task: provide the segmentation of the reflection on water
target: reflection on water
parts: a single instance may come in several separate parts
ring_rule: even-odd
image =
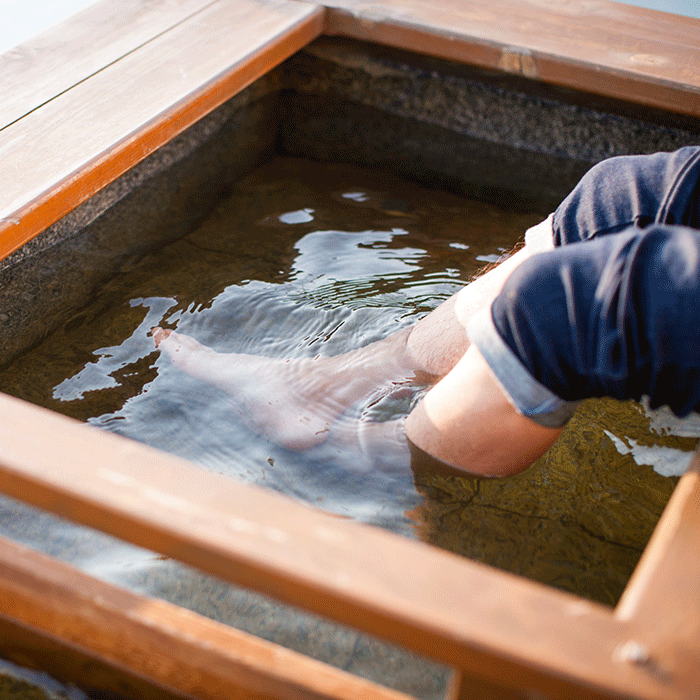
[[[420,503],[407,463],[390,471],[363,468],[358,474],[355,460],[340,458],[341,467],[323,450],[300,456],[256,436],[236,414],[236,398],[182,373],[156,352],[149,331],[155,325],[174,328],[221,352],[239,352],[278,358],[294,358],[337,355],[380,339],[414,322],[466,283],[483,267],[483,256],[500,256],[539,216],[505,214],[491,207],[346,167],[307,165],[294,161],[278,161],[240,182],[235,193],[198,231],[148,259],[105,289],[93,305],[21,360],[22,376],[10,369],[1,378],[6,391],[193,460],[210,469],[273,488],[338,513],[411,535],[413,523],[405,514]],[[413,396],[410,390],[372,398],[351,408],[356,414],[369,413],[381,420],[406,413]],[[31,385],[22,385],[22,377],[31,376]]]
[[[109,284],[91,305],[52,336],[0,374],[1,390],[199,462],[206,469],[272,488],[334,512],[432,542],[470,557],[612,605],[620,594],[675,483],[619,449],[619,443],[644,447],[660,442],[641,406],[593,401],[579,411],[558,446],[529,471],[513,479],[488,481],[423,474],[415,478],[408,465],[379,454],[358,470],[356,460],[326,450],[300,454],[280,448],[255,434],[237,414],[234,397],[179,371],[155,351],[149,330],[157,325],[176,329],[221,352],[242,352],[282,359],[337,355],[385,337],[415,321],[470,280],[487,261],[497,260],[545,213],[520,215],[353,168],[279,159],[247,176],[207,222],[185,239],[156,253]],[[6,502],[1,513],[2,531],[105,578],[178,603],[241,626],[241,620],[229,615],[232,592],[149,554]],[[381,420],[406,413],[422,386],[362,401],[351,410]],[[694,439],[665,436],[667,449],[690,450]]]

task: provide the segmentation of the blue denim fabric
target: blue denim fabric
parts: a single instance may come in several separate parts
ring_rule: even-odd
[[[637,156],[623,156],[609,159],[598,164],[589,171],[557,209],[553,219],[554,245],[559,246],[625,230],[631,227],[644,228],[652,223],[687,226],[700,229],[700,199],[698,189],[700,177],[700,147],[686,147],[674,152]]]
[[[581,399],[596,395],[625,399],[649,396],[651,408],[667,404],[680,417],[700,407],[700,231],[700,148],[685,148],[674,153],[615,158],[593,167],[556,211],[552,220],[555,249],[532,257],[517,267],[492,305],[489,315],[476,317],[467,330],[516,408],[543,425],[562,425]]]
[[[565,401],[534,378],[517,355],[509,347],[496,329],[490,309],[486,308],[474,315],[470,320],[467,327],[467,333],[472,343],[476,344],[494,376],[511,403],[518,412],[527,416],[536,422],[547,427],[560,427],[568,421],[578,405],[579,401]]]
[[[529,259],[516,268],[490,309],[496,331],[530,376],[566,403],[593,396],[608,396],[620,399],[639,399],[646,394],[652,408],[666,404],[680,417],[700,407],[700,233],[690,228],[654,226],[569,245]],[[526,415],[533,408],[524,406]]]

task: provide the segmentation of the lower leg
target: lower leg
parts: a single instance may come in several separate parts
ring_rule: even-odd
[[[390,391],[393,386],[416,381],[416,373],[403,363],[408,329],[396,333],[384,340],[373,344],[371,353],[364,348],[339,356],[288,360],[233,353],[218,353],[187,336],[155,327],[152,332],[156,347],[170,357],[173,366],[226,392],[234,398],[233,409],[251,428],[276,443],[295,450],[304,450],[325,441],[331,426],[348,407],[364,397]],[[348,425],[342,428],[347,434]]]
[[[449,373],[429,391],[408,417],[405,423],[405,431],[412,444],[431,457],[468,473],[484,476],[502,477],[522,471],[540,456],[556,441],[563,429],[543,427],[520,413],[512,406],[494,378],[486,362],[476,346],[472,346]]]
[[[412,327],[406,342],[406,358],[404,362],[415,369],[440,377],[444,376],[454,367],[464,354],[470,345],[465,330],[469,320],[475,313],[491,304],[514,269],[530,255],[527,247],[523,247],[507,259],[459,291]]]
[[[522,249],[453,296],[416,324],[375,343],[338,356],[285,360],[247,355],[217,353],[191,338],[158,328],[152,330],[156,347],[167,353],[176,367],[225,391],[235,397],[242,416],[252,427],[273,441],[293,449],[302,450],[323,442],[336,418],[358,400],[396,385],[418,380],[435,381],[449,372],[464,354],[468,346],[465,327],[470,317],[495,297],[514,268],[528,256],[526,249]]]

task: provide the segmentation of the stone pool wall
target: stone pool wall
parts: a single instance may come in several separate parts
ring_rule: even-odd
[[[612,155],[670,150],[699,141],[700,121],[551,87],[519,76],[478,69],[448,61],[345,39],[322,37],[243,91],[0,263],[0,365],[7,362],[81,309],[99,286],[156,247],[185,235],[214,208],[231,183],[275,153],[332,161],[344,161],[379,169],[511,209],[548,214],[592,164]]]

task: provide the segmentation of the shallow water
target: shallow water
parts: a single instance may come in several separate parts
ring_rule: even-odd
[[[281,358],[339,354],[380,339],[411,324],[473,278],[485,263],[497,261],[545,213],[516,214],[352,167],[278,158],[240,181],[229,198],[195,233],[151,256],[107,285],[90,306],[0,374],[0,390],[193,460],[210,470],[271,488],[341,515],[371,523],[601,602],[615,604],[676,482],[647,465],[660,446],[685,460],[695,438],[670,436],[637,405],[595,400],[579,410],[558,445],[527,472],[515,478],[492,481],[412,473],[407,461],[376,454],[371,462],[332,448],[301,454],[283,449],[256,434],[239,415],[236,398],[182,373],[156,351],[149,330],[156,325],[174,328],[221,352],[242,352]],[[278,611],[270,601],[251,600],[235,589],[150,553],[5,500],[0,503],[0,532],[108,580],[154,595],[323,658],[319,644],[299,633],[300,626],[323,624]],[[424,386],[415,385],[373,396],[351,408],[355,415],[383,420],[405,414]],[[372,675],[364,661],[391,666],[367,639],[351,641],[348,659],[326,659],[363,675]],[[438,697],[445,678],[438,672],[403,681],[394,669],[395,684],[422,697]],[[341,634],[328,628],[321,637],[327,650],[328,635]]]
[[[72,686],[65,686],[43,672],[24,668],[0,659],[0,700],[91,700],[78,689]]]
[[[340,465],[323,450],[300,456],[258,437],[236,414],[236,399],[182,373],[156,352],[149,330],[156,325],[174,328],[221,352],[239,352],[281,358],[336,355],[380,339],[414,322],[466,283],[488,262],[497,260],[539,216],[506,214],[490,207],[354,169],[279,160],[241,181],[232,197],[196,233],[154,255],[107,287],[91,306],[0,376],[0,384],[7,392],[196,461],[209,469],[268,486],[335,512],[410,534],[413,525],[404,512],[420,503],[407,464],[391,464],[391,475],[340,457]],[[405,414],[415,392],[409,390],[371,398],[351,410],[382,419]]]

